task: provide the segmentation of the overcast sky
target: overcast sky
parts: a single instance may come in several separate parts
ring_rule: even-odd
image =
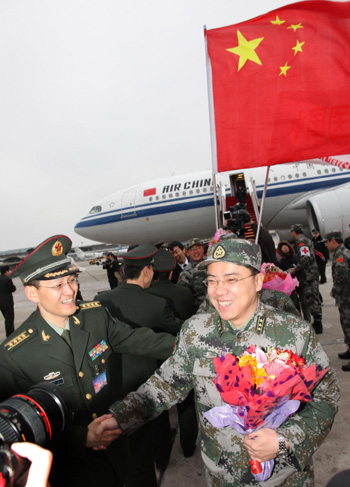
[[[116,191],[141,182],[172,175],[210,169],[211,163],[203,25],[214,28],[240,22],[292,2],[280,0],[148,0],[0,0],[0,102],[1,220],[0,251],[36,245],[56,232],[68,235],[76,246],[90,242],[74,233],[74,225],[100,199]]]

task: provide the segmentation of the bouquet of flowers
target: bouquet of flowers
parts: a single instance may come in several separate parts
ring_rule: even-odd
[[[261,267],[261,271],[264,275],[263,288],[268,289],[279,291],[289,295],[295,290],[299,283],[297,279],[292,277],[290,273],[283,271],[278,267],[271,263],[263,263]]]
[[[230,354],[213,359],[214,366],[217,374],[213,381],[226,405],[221,407],[215,407],[203,414],[215,427],[231,426],[241,434],[248,434],[262,427],[276,429],[291,415],[296,412],[302,402],[312,401],[311,392],[328,370],[319,371],[316,365],[307,366],[304,359],[289,350],[282,351],[278,348],[269,347],[265,351],[251,344],[239,358]],[[259,481],[267,480],[271,475],[274,464],[274,459],[261,464],[253,459],[250,463],[254,477]]]

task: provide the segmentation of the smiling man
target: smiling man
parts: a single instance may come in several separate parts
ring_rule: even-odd
[[[329,360],[320,345],[310,324],[297,316],[279,311],[260,302],[257,294],[263,284],[263,276],[260,272],[261,264],[261,253],[259,245],[240,239],[228,239],[212,245],[207,259],[199,264],[199,268],[207,271],[206,283],[214,311],[193,316],[183,325],[174,353],[151,378],[134,393],[130,393],[121,401],[114,403],[110,409],[114,417],[102,421],[97,427],[97,434],[107,434],[108,428],[114,429],[120,425],[122,431],[128,434],[144,422],[156,416],[163,410],[184,399],[193,387],[199,420],[199,441],[207,479],[207,485],[215,487],[249,487],[258,486],[311,487],[313,483],[312,456],[329,432],[338,408],[339,392],[334,372],[331,367],[313,393],[313,401],[309,402],[275,431],[266,427],[244,437],[231,427],[217,428],[204,418],[204,413],[214,407],[224,405],[221,397],[213,382],[215,375],[213,359],[229,353],[240,356],[249,345],[287,349],[303,357],[308,365],[316,363],[323,369],[329,367]],[[271,478],[259,484],[252,476],[249,463],[251,458],[261,461],[275,459],[275,465]]]
[[[66,257],[71,247],[71,240],[63,235],[56,235],[45,240],[22,261],[13,272],[12,277],[19,276],[24,285],[27,298],[37,304],[37,310],[12,334],[0,345],[0,401],[18,393],[26,393],[30,387],[40,382],[53,383],[60,386],[71,401],[74,414],[73,423],[55,443],[49,446],[54,454],[50,483],[54,487],[72,487],[80,484],[89,487],[95,486],[99,479],[105,487],[117,487],[125,484],[128,474],[129,459],[128,446],[123,438],[110,444],[117,436],[118,430],[109,432],[109,438],[96,441],[93,419],[106,412],[112,399],[112,385],[108,364],[113,352],[127,353],[165,360],[171,353],[175,338],[165,333],[155,333],[148,328],[134,329],[118,320],[114,320],[98,301],[75,303],[78,289],[78,268]],[[93,450],[96,445],[103,448],[98,451]],[[119,378],[121,370],[115,373]]]

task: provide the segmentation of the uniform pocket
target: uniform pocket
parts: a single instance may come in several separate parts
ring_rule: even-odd
[[[221,406],[225,404],[221,399],[221,397],[213,381],[216,375],[212,361],[212,359],[196,358],[194,361],[193,374],[195,378],[197,399],[198,402],[206,406],[211,407]]]

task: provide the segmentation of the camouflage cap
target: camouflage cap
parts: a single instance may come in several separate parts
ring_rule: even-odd
[[[304,227],[300,224],[293,224],[290,229],[290,231],[294,231],[298,234],[304,233],[303,228]]]
[[[197,245],[203,245],[203,242],[198,238],[193,238],[189,240],[188,240],[185,245],[186,250],[190,249],[192,246]]]
[[[148,244],[143,244],[134,248],[130,251],[124,254],[119,256],[124,259],[124,266],[132,266],[143,267],[154,263],[154,257],[158,250],[154,245]]]
[[[61,235],[55,235],[45,240],[39,245],[22,261],[21,261],[13,271],[10,277],[15,277],[19,276],[25,286],[34,280],[50,280],[55,279],[79,272],[77,265],[68,258],[67,255],[72,246],[72,242],[67,236]]]
[[[155,271],[161,272],[165,272],[170,271],[174,269],[176,265],[176,261],[174,257],[171,252],[163,249],[161,249],[155,254],[154,259],[154,265],[153,267]]]
[[[328,233],[327,232],[326,237],[325,235],[326,240],[330,241],[334,238],[335,239],[342,239],[342,233],[339,231],[332,231]]]
[[[204,269],[209,265],[215,262],[226,262],[254,268],[260,272],[261,266],[261,250],[259,245],[250,241],[241,239],[231,239],[233,238],[221,241],[215,244],[209,249],[208,256],[205,260],[197,265],[197,269]]]

